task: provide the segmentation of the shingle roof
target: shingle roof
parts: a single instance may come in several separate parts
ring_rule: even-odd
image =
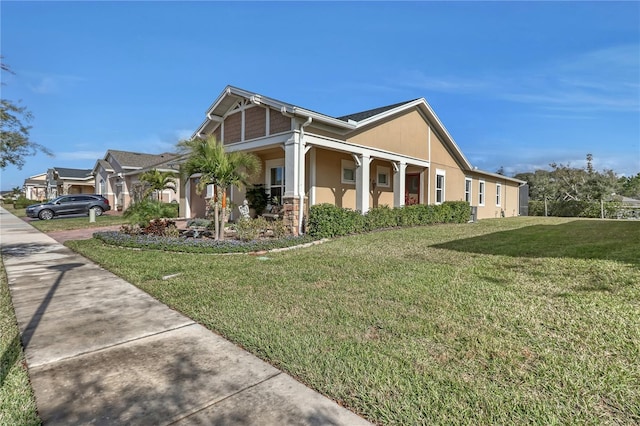
[[[123,168],[142,168],[149,167],[162,162],[169,160],[178,156],[178,154],[173,153],[151,154],[113,150],[108,150],[106,155],[110,154]]]
[[[58,175],[59,179],[83,179],[92,178],[92,169],[80,169],[64,168],[54,167],[54,168]]]
[[[96,162],[105,170],[111,170],[113,169],[110,163],[109,164],[106,160],[100,159]]]
[[[407,101],[394,104],[369,110],[351,114],[344,116],[335,118],[343,121],[347,121],[352,120],[358,122],[382,113],[386,111],[390,110],[415,101],[416,99]]]

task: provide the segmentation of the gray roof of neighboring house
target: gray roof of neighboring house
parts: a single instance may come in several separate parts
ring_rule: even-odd
[[[622,203],[635,206],[640,206],[640,200],[639,200],[629,197],[622,196],[621,200],[622,202]]]
[[[351,114],[335,118],[343,121],[347,121],[352,120],[358,122],[382,113],[389,110],[396,108],[409,103],[416,101],[417,99],[407,101],[394,104],[369,110]]]
[[[173,153],[151,154],[133,152],[114,150],[107,150],[107,157],[109,154],[124,168],[146,168],[169,160],[178,156],[178,154]]]
[[[25,179],[24,181],[24,185],[28,185],[41,186],[46,186],[46,181],[42,180],[32,179]]]
[[[110,163],[103,159],[100,159],[96,162],[105,170],[113,170],[113,169]],[[94,169],[95,171],[95,168]]]
[[[58,178],[63,179],[86,179],[93,178],[92,169],[80,169],[64,168],[54,167],[54,170],[58,173]]]

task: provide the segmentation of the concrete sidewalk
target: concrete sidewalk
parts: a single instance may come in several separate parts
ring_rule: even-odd
[[[44,424],[153,425],[365,425],[369,423],[325,397],[154,299],[134,286],[75,253],[0,207],[0,245],[39,412]]]

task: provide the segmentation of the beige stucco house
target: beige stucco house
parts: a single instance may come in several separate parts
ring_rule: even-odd
[[[295,232],[300,232],[309,205],[328,203],[366,213],[371,208],[383,205],[399,207],[409,204],[439,204],[445,201],[463,200],[476,207],[478,219],[519,215],[519,188],[523,181],[479,170],[472,166],[424,98],[387,106],[341,117],[333,117],[228,85],[206,111],[206,118],[194,133],[193,137],[214,136],[223,143],[228,151],[250,151],[262,159],[263,171],[254,183],[260,183],[285,206],[285,218]],[[186,217],[202,216],[204,212],[203,196],[195,194],[195,179],[185,183],[180,209]],[[233,188],[230,195],[235,206],[241,204],[245,194]]]
[[[55,167],[47,170],[46,181],[46,198],[51,199],[61,195],[76,194],[90,194],[95,192],[95,183],[91,169],[80,169]]]
[[[144,172],[155,168],[160,171],[178,172],[170,164],[171,160],[177,157],[175,153],[152,154],[115,150],[108,150],[103,158],[97,161],[92,171],[96,184],[96,191],[107,198],[115,210],[125,210],[131,203],[136,185],[140,183],[139,175]],[[164,202],[178,201],[180,195],[178,187],[176,194],[171,190],[162,191],[161,197]]]
[[[27,199],[31,200],[44,201],[47,197],[47,173],[43,173],[31,176],[24,180],[23,189],[24,194]]]

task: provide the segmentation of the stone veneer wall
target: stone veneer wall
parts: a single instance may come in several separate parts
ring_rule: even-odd
[[[299,213],[299,197],[287,197],[283,199],[283,220],[286,227],[288,228],[292,235],[296,236],[298,235]],[[303,221],[308,217],[308,197],[305,197],[303,214],[304,216]],[[306,231],[303,224],[303,231],[307,232]]]

